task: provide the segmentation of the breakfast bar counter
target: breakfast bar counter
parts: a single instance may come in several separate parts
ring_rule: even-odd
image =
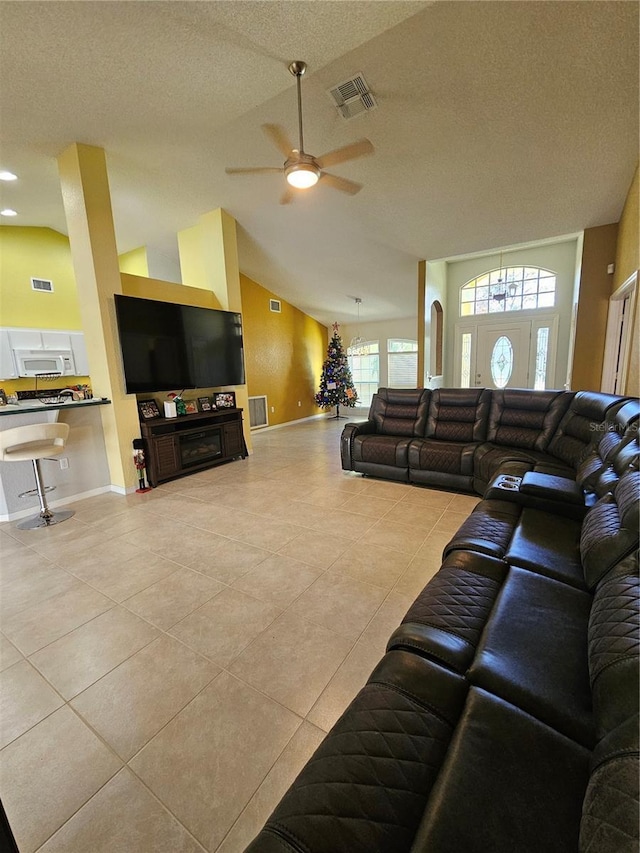
[[[106,451],[100,406],[112,404],[109,399],[93,398],[89,400],[44,403],[36,399],[21,400],[16,404],[0,405],[0,431],[37,423],[51,423],[62,421],[69,424],[70,430],[64,455],[54,461],[44,461],[45,482],[56,489],[52,496],[51,505],[64,504],[79,498],[102,493],[111,489],[109,468]],[[33,488],[33,472],[31,462],[0,463],[0,522],[12,521],[33,513],[38,504],[37,496],[18,497],[21,493]]]
[[[62,410],[60,409],[83,408],[102,405],[107,405],[112,402],[106,398],[93,398],[88,400],[68,401],[52,403],[45,403],[38,399],[23,400],[15,404],[7,404],[0,407],[0,416],[32,414],[40,414]],[[22,424],[12,422],[11,426],[17,426]]]

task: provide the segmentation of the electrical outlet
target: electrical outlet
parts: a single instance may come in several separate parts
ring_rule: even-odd
[[[275,413],[275,407],[273,406],[271,406],[271,413]]]
[[[301,407],[301,401],[298,401],[298,407]]]
[[[68,469],[69,465],[69,461],[67,457],[61,457],[59,460],[60,467],[63,471],[64,470]]]

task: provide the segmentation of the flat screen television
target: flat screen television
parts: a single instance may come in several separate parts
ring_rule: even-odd
[[[245,384],[241,314],[232,312],[177,304],[116,294],[115,303],[127,393],[142,393]]]

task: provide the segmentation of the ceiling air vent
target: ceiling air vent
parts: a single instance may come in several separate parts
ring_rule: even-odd
[[[47,292],[51,293],[54,289],[52,280],[47,280],[31,277],[31,283],[32,289],[36,291]]]
[[[338,84],[327,91],[329,95],[337,107],[339,113],[346,121],[366,112],[375,109],[378,105],[367,84],[362,74],[358,73],[353,77]]]
[[[269,302],[270,312],[281,313],[281,304],[280,300],[270,299]]]

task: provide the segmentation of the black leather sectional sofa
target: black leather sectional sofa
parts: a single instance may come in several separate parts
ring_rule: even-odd
[[[484,496],[445,548],[441,568],[423,590],[391,637],[384,657],[288,791],[248,850],[252,853],[614,853],[638,853],[638,771],[640,612],[638,565],[638,522],[640,486],[638,431],[639,401],[588,393],[471,390],[399,391],[381,389],[366,423],[346,426],[342,438],[343,467],[363,473],[482,492]]]

